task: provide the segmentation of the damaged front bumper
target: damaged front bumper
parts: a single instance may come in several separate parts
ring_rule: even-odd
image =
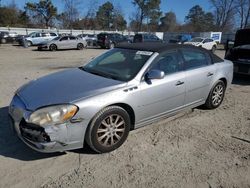
[[[27,119],[31,112],[26,109],[24,104],[21,99],[17,96],[15,96],[12,101],[9,108],[9,115],[10,123],[14,131],[23,142],[34,150],[45,153],[58,152],[63,152],[63,151],[75,149],[83,147],[84,136],[87,126],[84,126],[84,122],[78,123],[73,123],[69,122],[62,124],[58,125],[54,125],[43,127],[33,124],[27,123]]]

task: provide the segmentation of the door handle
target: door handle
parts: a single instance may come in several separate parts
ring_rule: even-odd
[[[215,75],[211,72],[210,72],[206,75],[209,77]]]
[[[179,86],[184,84],[184,82],[180,81],[179,80],[176,84],[176,86]]]

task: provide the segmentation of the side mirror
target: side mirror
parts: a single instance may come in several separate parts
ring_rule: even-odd
[[[150,70],[146,75],[146,79],[148,80],[159,79],[163,79],[165,77],[165,73],[163,71],[157,70]]]
[[[236,42],[228,40],[227,41],[225,48],[226,52],[227,51],[233,48],[234,47],[234,43]]]

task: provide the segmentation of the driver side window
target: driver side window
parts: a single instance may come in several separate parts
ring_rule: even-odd
[[[167,75],[174,73],[179,72],[182,70],[182,62],[179,56],[178,52],[171,52],[173,53],[168,53],[161,55],[160,56],[156,62],[154,64],[151,69],[160,70],[162,71]]]

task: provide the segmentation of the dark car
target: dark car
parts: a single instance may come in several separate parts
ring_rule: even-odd
[[[235,41],[228,41],[226,47],[226,52],[225,59],[231,60],[234,64],[234,73],[245,75],[250,75],[250,29],[241,29],[243,30],[238,30],[235,36]]]
[[[177,36],[170,39],[169,42],[169,43],[178,44],[184,44],[182,43],[187,42],[191,40],[192,38],[192,36],[188,34],[185,34],[181,35],[177,35]]]
[[[128,42],[127,38],[124,36],[118,33],[101,33],[97,35],[97,44],[102,48],[106,48],[110,49],[115,47],[118,44],[124,42]]]
[[[19,35],[15,32],[1,31],[0,32],[0,43],[4,44],[5,43],[11,43],[15,42],[18,36]]]
[[[136,34],[134,37],[133,41],[134,43],[141,42],[161,42],[163,41],[156,36],[156,35],[148,33],[142,33],[140,34]]]

